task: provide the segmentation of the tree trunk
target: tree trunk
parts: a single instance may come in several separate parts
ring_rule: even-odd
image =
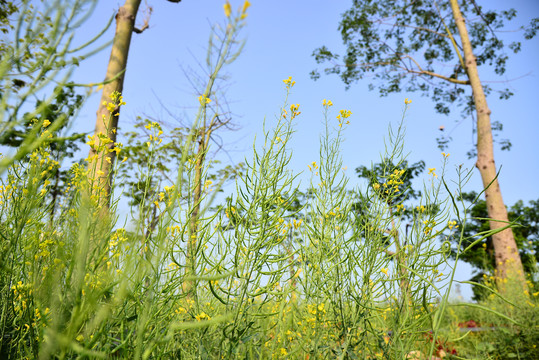
[[[471,83],[477,119],[477,159],[476,166],[480,172],[484,188],[486,188],[485,195],[488,215],[491,220],[489,222],[491,230],[495,230],[505,226],[508,221],[507,211],[503,201],[498,181],[494,157],[492,132],[490,118],[491,111],[489,110],[486,98],[478,73],[477,64],[473,52],[464,18],[460,10],[457,0],[450,0],[454,18],[461,39],[467,75]],[[496,280],[499,290],[503,292],[509,279],[513,279],[522,283],[523,289],[527,288],[522,264],[512,230],[509,228],[492,235],[495,254]]]
[[[116,140],[116,132],[119,116],[119,105],[111,113],[107,107],[108,103],[112,103],[111,94],[115,92],[122,93],[125,73],[131,39],[134,28],[136,16],[141,0],[126,0],[124,5],[119,9],[116,15],[116,30],[106,74],[104,86],[101,99],[97,113],[95,132],[95,145],[90,149],[88,167],[91,184],[91,194],[99,199],[99,203],[104,209],[108,209],[111,195],[112,170],[116,154],[112,149]],[[112,140],[104,143],[103,138]],[[99,138],[100,133],[106,137]],[[105,149],[100,149],[103,143]]]

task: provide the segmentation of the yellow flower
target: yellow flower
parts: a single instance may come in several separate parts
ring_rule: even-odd
[[[340,110],[340,115],[336,118],[340,120],[341,118],[344,119],[350,117],[352,113],[351,112],[350,110]]]
[[[377,190],[380,188],[380,184],[378,183],[377,183],[373,185],[373,187],[376,191]]]
[[[231,6],[229,2],[230,1],[226,1],[226,2],[223,6],[226,17],[230,17],[231,13]]]
[[[120,153],[121,149],[122,148],[116,147],[114,148],[109,150],[110,153],[115,152],[116,152],[116,156],[117,155]]]
[[[434,176],[432,177],[437,177],[436,173],[435,172],[436,169],[434,168],[429,168],[428,174]]]
[[[200,313],[200,314],[195,316],[196,320],[200,321],[205,319],[209,320],[211,319],[209,315],[208,315],[204,312]]]
[[[45,119],[43,122],[43,127],[48,127],[51,123],[49,120]]]
[[[405,98],[405,104],[408,105],[412,103],[412,100],[411,100],[407,98]]]
[[[181,307],[177,307],[179,308],[175,310],[175,313],[179,315],[180,315],[187,312],[188,311],[184,308],[180,306]]]
[[[381,271],[383,273],[387,276],[388,276],[388,269],[386,268],[382,268]]]
[[[245,14],[247,10],[251,5],[251,3],[247,0],[246,0],[243,5],[242,10],[241,9],[242,14]]]
[[[198,99],[201,105],[205,105],[210,103],[211,101],[212,100],[208,98],[202,95],[198,97]]]
[[[293,81],[291,76],[287,79],[283,80],[283,81],[287,87],[291,87],[294,86],[295,82],[296,81]]]
[[[108,103],[107,106],[107,110],[111,113],[115,110],[116,106],[114,103]]]

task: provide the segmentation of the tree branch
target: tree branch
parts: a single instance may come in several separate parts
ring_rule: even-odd
[[[415,26],[403,24],[397,25],[399,27],[411,28],[417,30],[428,32],[432,33],[441,37],[447,38],[451,38],[447,35],[442,33],[440,33],[434,30],[422,27]],[[377,23],[381,25],[392,26],[396,25],[394,24],[386,23],[381,20],[375,20],[370,22],[375,23]]]
[[[149,28],[149,24],[145,21],[145,22],[141,28],[140,29],[136,27],[133,28],[133,31],[138,34],[142,33],[144,31],[148,28]]]
[[[142,27],[138,28],[135,26],[134,25],[133,31],[138,34],[142,33],[144,31],[148,28],[149,28],[149,22],[153,9],[151,6],[147,6],[146,10],[144,11],[145,13],[145,18],[144,18]]]
[[[459,80],[455,78],[448,77],[432,72],[423,70],[423,71],[408,70],[408,72],[418,74],[422,74],[442,79],[452,83],[464,85],[470,85],[470,81],[468,80]]]
[[[466,69],[462,55],[458,47],[458,45],[451,32],[449,28],[445,22],[440,11],[438,6],[436,2],[434,2],[434,5],[443,24],[455,50],[459,59],[461,65],[463,69]]]

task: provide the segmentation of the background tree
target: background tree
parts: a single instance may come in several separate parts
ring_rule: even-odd
[[[55,213],[58,201],[60,201],[65,190],[64,186],[68,182],[69,174],[69,166],[63,167],[64,160],[72,159],[75,155],[83,141],[85,134],[81,133],[71,133],[69,130],[69,122],[64,120],[73,118],[80,109],[84,101],[84,96],[75,92],[75,88],[71,83],[64,86],[60,87],[54,91],[56,95],[53,100],[37,100],[35,104],[36,110],[24,114],[22,123],[14,127],[0,135],[0,145],[17,148],[25,141],[28,135],[28,129],[36,126],[36,124],[43,124],[45,129],[56,122],[61,123],[57,130],[58,136],[49,144],[50,158],[54,160],[59,166],[53,169],[51,189],[46,195],[50,203],[50,210],[51,220]]]
[[[539,261],[539,200],[531,200],[527,206],[521,199],[508,209],[508,219],[516,224],[513,230],[527,279],[534,284],[534,289],[538,284],[538,269],[537,265]],[[495,258],[492,237],[488,237],[476,244],[467,251],[461,254],[459,258],[473,266],[476,272],[470,280],[482,284],[487,284],[494,275],[495,265]],[[466,248],[474,242],[474,235],[488,231],[490,224],[485,220],[488,216],[485,200],[477,200],[478,194],[474,192],[462,193],[463,199],[472,205],[469,212],[470,217],[464,226],[464,240],[461,247]],[[473,299],[477,301],[485,299],[490,293],[482,287],[472,285]],[[459,238],[449,237],[448,239],[453,243],[452,256],[455,257]]]
[[[0,161],[0,174],[15,162],[22,159],[45,142],[51,143],[60,139],[55,138],[55,133],[64,128],[74,113],[70,111],[60,111],[55,119],[48,119],[42,116],[55,107],[62,106],[58,100],[70,98],[75,101],[78,95],[70,96],[72,90],[63,88],[73,86],[69,81],[72,72],[89,53],[94,53],[100,49],[94,46],[104,30],[82,45],[74,45],[74,34],[91,14],[97,2],[96,0],[33,2],[27,0],[18,2],[0,2],[0,31],[6,35],[0,39],[0,99],[0,137],[3,144],[19,145],[13,156],[7,156]],[[39,137],[45,120],[52,122],[47,128],[51,137]],[[47,91],[47,87],[54,85],[53,91]],[[41,120],[27,125],[35,118]],[[70,107],[73,103],[65,105]]]
[[[170,199],[172,190],[177,180],[179,166],[188,167],[195,162],[196,156],[192,153],[184,155],[184,147],[190,132],[189,128],[179,127],[171,128],[159,121],[154,121],[137,117],[134,126],[134,130],[122,134],[126,144],[117,143],[121,148],[121,154],[122,160],[125,164],[120,168],[118,175],[120,182],[118,186],[129,200],[129,205],[136,210],[132,213],[137,223],[143,226],[142,236],[146,239],[153,234],[160,219],[165,213],[166,205]],[[218,167],[219,161],[208,159],[208,170],[201,192],[221,191],[220,186],[226,181],[232,179],[237,172],[241,170],[242,163],[235,167],[231,166]],[[187,200],[186,195],[193,196],[188,187],[189,180],[186,174],[182,174],[181,183],[186,187],[178,192],[183,196],[179,201],[184,204]],[[148,141],[153,141],[161,131],[165,132],[158,137],[154,146],[148,146]]]
[[[135,28],[135,22],[141,0],[127,0],[116,14],[116,28],[110,57],[107,68],[101,99],[97,113],[95,132],[95,146],[91,147],[88,158],[88,166],[90,177],[92,181],[92,194],[98,195],[101,188],[104,193],[100,200],[101,205],[109,207],[112,171],[116,153],[112,151],[116,138],[116,130],[119,118],[119,112],[120,106],[114,106],[116,102],[111,102],[112,93],[122,94],[124,80],[132,34]],[[105,139],[111,141],[106,141],[106,145],[103,149],[102,143]],[[113,108],[108,108],[108,104],[113,104]],[[100,138],[99,134],[106,135]]]
[[[141,33],[149,27],[149,17],[152,8],[148,8],[148,16],[141,27],[137,28],[134,23],[142,0],[126,0],[124,4],[116,14],[116,29],[106,73],[101,99],[97,112],[94,141],[96,145],[91,147],[88,158],[89,160],[88,167],[92,181],[92,193],[99,196],[101,206],[108,208],[110,201],[112,170],[117,153],[112,150],[116,139],[116,133],[119,119],[121,102],[110,101],[112,94],[122,94],[132,33]],[[102,191],[102,196],[98,195]]]
[[[474,1],[462,1],[452,0],[443,2],[372,0],[353,1],[353,7],[344,13],[339,28],[347,51],[342,59],[324,46],[314,51],[313,55],[318,63],[329,62],[334,65],[325,69],[325,74],[338,74],[348,88],[354,82],[368,75],[373,75],[382,96],[401,91],[418,91],[434,100],[436,111],[447,115],[451,105],[461,106],[464,115],[476,116],[477,140],[477,166],[482,178],[490,221],[490,227],[494,230],[503,228],[508,220],[499,185],[494,161],[492,127],[486,96],[492,89],[483,85],[479,79],[478,66],[493,67],[495,74],[502,75],[505,71],[508,58],[507,49],[515,53],[521,50],[521,42],[513,42],[507,45],[497,36],[496,31],[502,29],[506,21],[513,19],[517,12],[513,9],[505,11],[486,11]],[[512,231],[507,229],[495,233],[493,240],[496,255],[497,277],[501,280],[509,276],[515,277],[525,286],[521,262]],[[525,38],[530,39],[535,36],[539,25],[539,19],[534,19],[525,32]],[[500,98],[508,98],[512,93],[507,90],[500,90]],[[311,74],[314,79],[320,77],[319,72],[315,70]]]
[[[421,192],[413,189],[411,181],[425,170],[425,163],[420,161],[410,165],[405,161],[394,164],[391,158],[385,158],[382,163],[375,164],[371,167],[361,166],[355,169],[358,176],[367,180],[369,188],[374,189],[374,194],[387,204],[392,218],[389,228],[382,228],[374,230],[369,230],[371,224],[377,222],[369,216],[369,208],[372,203],[367,194],[360,194],[359,200],[353,207],[356,214],[357,229],[363,229],[358,233],[366,240],[369,236],[368,232],[379,231],[381,238],[385,239],[385,248],[380,250],[396,260],[396,266],[402,278],[400,284],[401,296],[406,299],[411,299],[412,296],[406,268],[406,251],[405,247],[408,243],[409,229],[414,217],[414,208],[407,202],[421,197]],[[394,220],[396,218],[407,222],[403,228]],[[394,243],[396,251],[390,251],[389,247]],[[426,207],[430,211],[434,211],[432,205]]]

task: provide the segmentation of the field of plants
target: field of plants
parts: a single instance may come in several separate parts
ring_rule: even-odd
[[[301,171],[290,167],[296,126],[303,108],[294,101],[294,78],[276,79],[282,86],[282,104],[274,121],[267,121],[250,154],[240,166],[222,166],[211,158],[210,138],[226,124],[217,84],[224,69],[240,55],[244,44],[241,36],[251,3],[244,1],[235,12],[228,0],[224,5],[224,25],[212,27],[206,65],[208,75],[199,86],[195,116],[190,127],[168,129],[158,121],[138,118],[133,131],[122,134],[127,140],[123,145],[116,138],[122,108],[130,100],[122,95],[123,78],[131,76],[119,59],[128,52],[130,35],[135,21],[125,30],[119,16],[106,81],[99,84],[74,84],[68,80],[78,49],[72,49],[70,31],[93,1],[22,1],[1,3],[2,31],[10,36],[1,41],[0,85],[2,114],[0,136],[4,154],[0,161],[0,359],[495,359],[539,359],[539,295],[532,225],[522,225],[525,217],[511,218],[488,225],[490,202],[482,200],[491,187],[497,187],[496,174],[474,195],[462,190],[475,170],[446,166],[450,153],[440,153],[441,168],[430,168],[423,178],[424,163],[411,164],[407,161],[404,118],[413,102],[407,98],[402,101],[402,118],[390,123],[379,163],[357,170],[367,183],[363,188],[350,186],[342,158],[343,135],[354,115],[350,110],[336,108],[331,100],[323,99],[319,107],[325,130],[319,137],[319,155],[308,167],[311,183],[300,189],[297,179]],[[94,135],[68,132],[84,100],[79,88],[103,91]],[[520,269],[510,255],[499,265],[497,235],[514,232]],[[481,263],[486,264],[479,280],[455,281],[458,262]],[[458,302],[452,295],[457,284],[473,285],[477,302]],[[137,11],[140,1],[127,0],[118,13]],[[129,221],[121,220],[128,202]],[[413,178],[425,179],[419,191]],[[450,171],[459,181],[445,181]]]

